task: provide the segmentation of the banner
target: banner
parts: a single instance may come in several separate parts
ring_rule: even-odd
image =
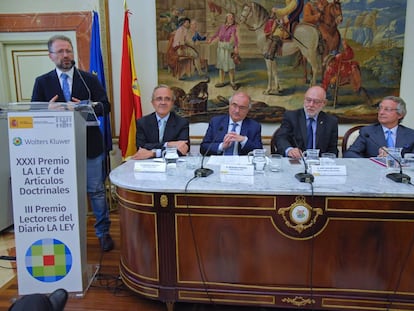
[[[81,292],[85,289],[86,249],[86,222],[85,218],[86,166],[82,161],[76,161],[77,156],[81,159],[86,158],[85,145],[86,133],[84,123],[76,127],[75,112],[48,112],[8,112],[10,162],[16,251],[17,275],[20,295],[35,293],[49,293],[59,288],[63,288],[70,292]]]

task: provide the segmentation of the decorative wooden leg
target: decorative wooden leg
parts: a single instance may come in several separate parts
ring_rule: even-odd
[[[173,311],[174,309],[174,302],[166,302],[167,311]]]

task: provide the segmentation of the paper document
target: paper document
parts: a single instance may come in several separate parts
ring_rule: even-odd
[[[218,156],[214,155],[209,157],[209,159],[207,163],[209,165],[213,165],[232,164],[239,164],[244,165],[251,164],[248,159],[248,156],[242,156],[236,155],[224,156],[222,155]]]

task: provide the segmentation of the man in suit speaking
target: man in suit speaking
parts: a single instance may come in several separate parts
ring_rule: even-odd
[[[414,130],[400,124],[407,112],[406,108],[406,104],[402,98],[393,96],[386,96],[381,102],[378,107],[378,123],[361,128],[359,136],[344,154],[344,157],[352,158],[359,157],[383,157],[387,155],[386,148],[389,147],[398,147],[402,148],[402,155],[414,152]]]
[[[200,146],[200,152],[205,155],[247,155],[251,150],[263,148],[261,137],[261,125],[256,121],[246,117],[251,107],[251,100],[249,95],[244,92],[237,92],[229,99],[229,114],[213,117],[210,122],[206,133]]]
[[[275,139],[275,143],[277,152],[284,156],[299,159],[301,158],[301,153],[307,149],[319,149],[321,153],[331,153],[338,154],[337,144],[338,136],[338,123],[337,118],[322,111],[323,108],[326,104],[326,92],[321,86],[312,86],[305,93],[303,108],[292,111],[286,111],[283,118],[280,128],[277,132]]]
[[[49,57],[55,64],[56,68],[49,72],[36,78],[31,99],[32,102],[50,102],[49,107],[54,108],[59,107],[59,102],[71,102],[76,105],[82,100],[88,100],[101,103],[93,108],[96,115],[100,116],[108,114],[110,110],[110,105],[105,91],[97,78],[93,74],[75,69],[74,53],[72,43],[69,37],[61,35],[56,35],[49,39],[48,44]],[[103,161],[105,160],[104,153],[104,141],[99,126],[87,126],[87,189],[93,212],[96,218],[95,231],[103,251],[109,251],[113,249],[114,243],[109,233],[110,227],[109,210],[107,204],[104,182]]]

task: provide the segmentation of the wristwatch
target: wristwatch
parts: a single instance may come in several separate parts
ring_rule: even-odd
[[[154,157],[156,158],[160,158],[161,156],[161,151],[163,150],[159,149],[152,149],[152,152],[154,152]]]

